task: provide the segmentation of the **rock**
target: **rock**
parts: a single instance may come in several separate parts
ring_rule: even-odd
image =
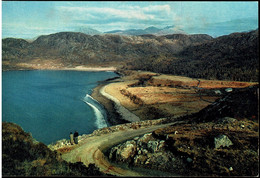
[[[153,139],[152,134],[153,133],[147,133],[149,134],[145,134],[142,138],[141,136],[137,141],[137,145],[142,148],[147,148],[147,145],[149,141]]]
[[[214,138],[215,149],[216,148],[220,148],[221,146],[224,147],[228,147],[234,144],[232,142],[226,135],[219,135],[219,136]]]
[[[152,137],[152,133],[148,133],[146,134],[138,140],[142,142],[148,143],[149,139],[150,141]]]
[[[148,157],[143,155],[139,155],[135,157],[134,164],[144,164],[146,162],[147,158]]]
[[[150,164],[151,167],[155,169],[161,168],[159,169],[161,169],[167,165],[173,165],[169,163],[171,162],[171,161],[168,155],[161,152],[157,152],[157,153],[152,154],[148,160],[147,160],[145,164]]]
[[[140,137],[135,137],[133,140],[137,141],[139,138]]]
[[[148,154],[148,150],[146,149],[142,149],[142,154]]]
[[[138,153],[138,155],[141,155],[142,154],[142,150],[138,150],[138,149],[137,147]]]
[[[238,120],[234,119],[236,118],[227,117],[223,117],[225,118],[221,118],[217,120],[217,123],[221,124],[225,124],[232,123]]]
[[[149,151],[153,153],[158,151],[158,143],[159,145],[158,141],[150,141],[147,143],[147,147]]]
[[[145,163],[146,164],[150,164],[150,158],[148,158]]]
[[[127,141],[125,145],[124,145],[122,150],[120,149],[117,150],[117,154],[120,154],[123,159],[128,159],[130,157],[134,157],[134,156],[136,152],[136,147],[137,149],[135,142],[134,143],[130,141]]]
[[[165,150],[166,142],[163,140],[162,140],[159,142],[158,151],[164,151]]]

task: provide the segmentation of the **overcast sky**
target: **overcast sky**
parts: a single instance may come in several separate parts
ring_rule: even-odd
[[[158,28],[162,28],[166,26],[174,25],[175,27],[191,33],[201,33],[200,29],[204,29],[205,33],[218,29],[215,25],[221,26],[231,24],[234,31],[245,30],[250,30],[258,27],[258,1],[233,1],[229,2],[225,1],[221,2],[217,1],[213,2],[209,1],[189,1],[179,1],[175,2],[171,1],[98,1],[35,1],[2,1],[2,38],[8,37],[25,38],[32,38],[41,35],[54,33],[62,31],[74,31],[79,27],[89,27],[102,32],[113,30],[138,29],[143,29],[153,25]],[[241,24],[245,22],[238,19],[247,20],[254,20],[241,29]]]

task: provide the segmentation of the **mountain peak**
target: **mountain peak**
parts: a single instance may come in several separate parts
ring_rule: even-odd
[[[73,31],[78,32],[84,33],[88,35],[98,35],[103,33],[95,29],[88,27],[81,26],[79,27],[78,27]]]
[[[167,26],[162,29],[170,29],[176,27],[173,25],[169,26]]]
[[[153,26],[150,26],[150,27],[143,29],[146,30],[150,30],[157,29],[157,30],[159,29]]]
[[[143,35],[147,34],[160,35],[174,34],[179,33],[185,34],[185,32],[181,29],[179,29],[173,25],[172,25],[162,28],[158,28],[154,26],[151,26],[144,29],[134,29],[120,30],[116,30],[105,32],[103,33],[111,33],[123,35]]]

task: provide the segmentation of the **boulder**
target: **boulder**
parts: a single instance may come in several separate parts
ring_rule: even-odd
[[[140,164],[144,164],[146,162],[147,158],[147,156],[143,155],[137,155],[134,160],[134,164],[137,164],[135,165]]]
[[[142,148],[147,148],[147,145],[150,140],[154,140],[153,136],[152,138],[152,133],[147,133],[149,134],[145,134],[142,138],[141,136],[137,141],[137,145]]]
[[[158,141],[150,141],[147,143],[147,147],[149,151],[153,153],[158,151],[158,145],[159,145]]]
[[[166,146],[166,142],[163,140],[162,139],[159,143],[158,147],[158,151],[164,151]]]
[[[217,123],[221,124],[225,124],[232,123],[238,120],[234,119],[236,118],[227,117],[223,117],[225,118],[221,118],[217,120]]]
[[[220,135],[214,138],[215,149],[216,148],[224,147],[228,147],[234,144],[232,142],[226,135]]]
[[[131,157],[131,158],[135,156],[137,149],[136,143],[133,141],[128,141],[120,147],[122,148],[117,150],[117,155],[120,155],[122,159],[126,159],[125,160]]]
[[[158,152],[160,151],[164,151],[165,149],[166,144],[164,140],[160,140],[162,141],[149,141],[147,144],[147,149],[152,153]]]

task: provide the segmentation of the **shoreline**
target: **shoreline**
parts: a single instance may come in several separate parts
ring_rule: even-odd
[[[112,71],[114,72],[118,69],[115,67],[89,67],[79,66],[75,66],[77,67],[67,68],[67,67],[59,69],[57,70],[65,70],[80,71]]]
[[[100,94],[107,98],[108,99],[112,101],[113,101],[114,105],[114,107],[116,111],[121,117],[121,119],[122,119],[129,122],[134,122],[141,121],[140,118],[120,104],[120,101],[115,97],[109,94],[105,91],[106,87],[110,84],[108,84],[104,86],[99,89]]]
[[[107,115],[107,119],[108,123],[112,126],[121,124],[130,123],[125,120],[123,120],[121,116],[117,111],[115,107],[115,103],[101,94],[100,91],[101,88],[112,82],[113,81],[102,81],[98,86],[94,88],[92,93],[91,96],[96,100],[103,106],[106,111]]]
[[[49,70],[66,71],[88,71],[99,72],[103,71],[114,72],[118,69],[117,68],[112,66],[110,67],[89,67],[81,66],[78,66],[74,67],[61,67],[57,68],[53,67],[54,68],[50,67],[45,68],[37,67],[20,68],[12,69],[2,69],[2,71],[22,71],[39,70]]]

